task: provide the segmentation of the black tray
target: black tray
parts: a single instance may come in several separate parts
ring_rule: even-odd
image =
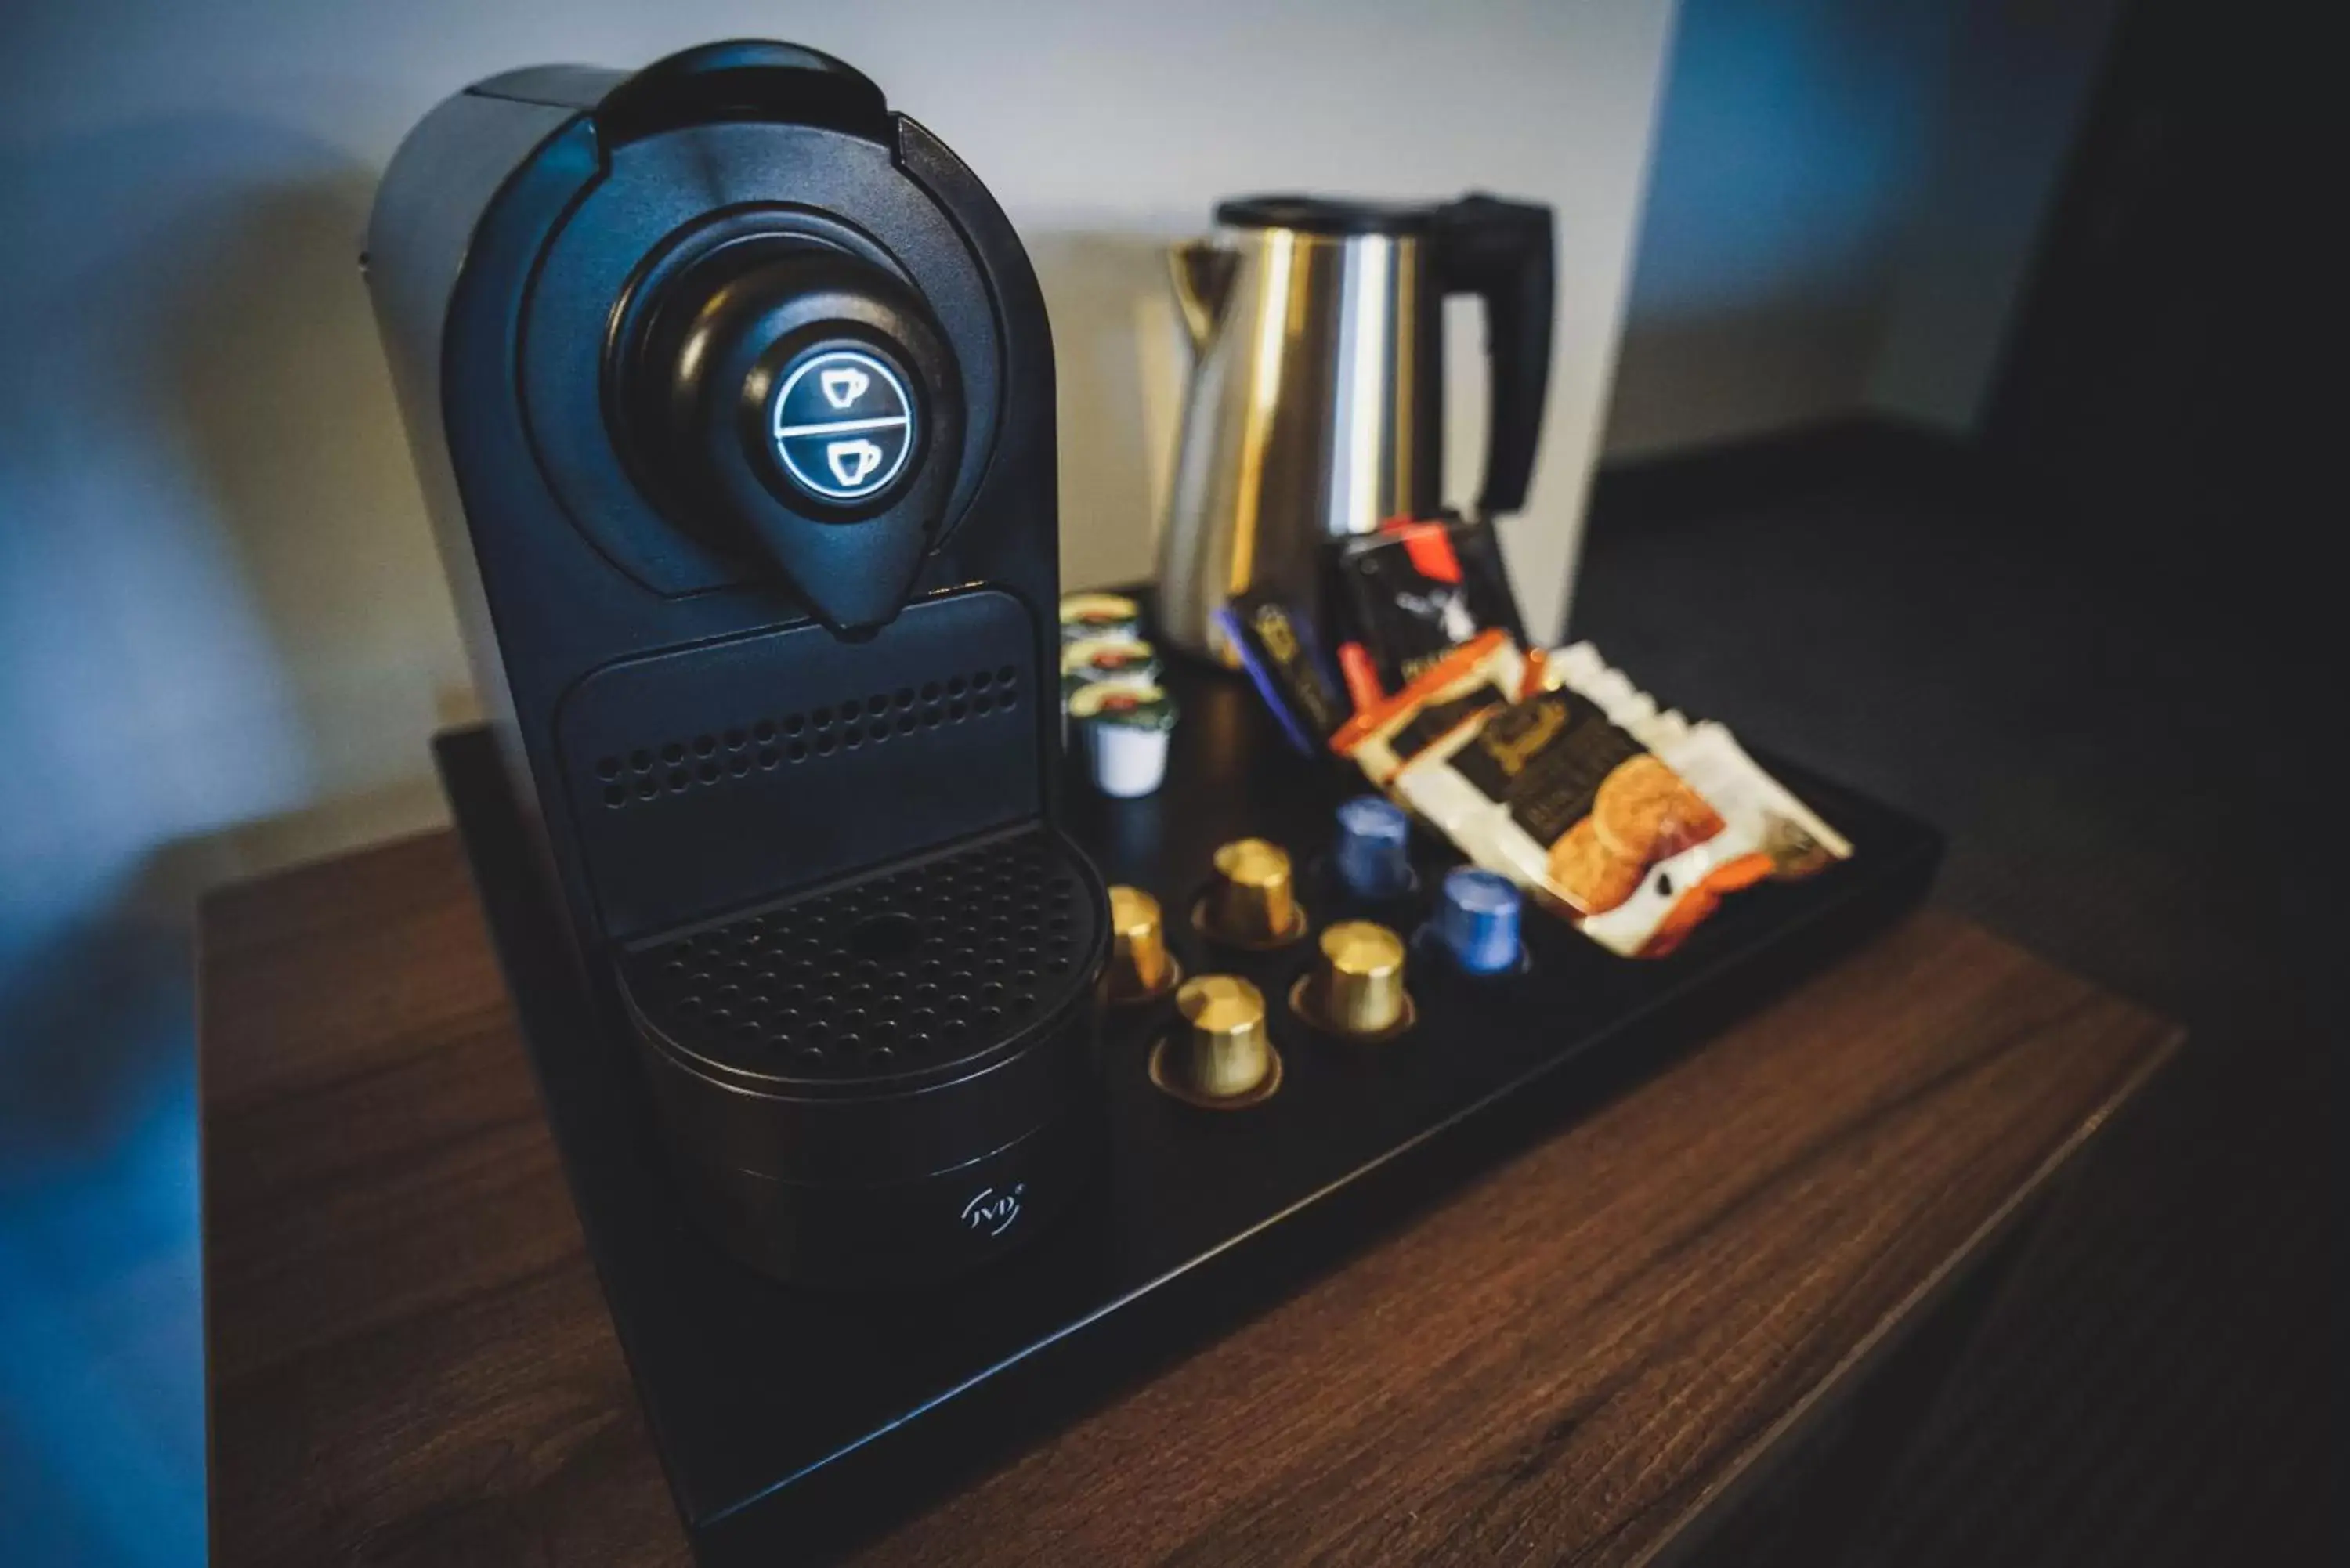
[[[706,1564],[813,1560],[871,1532],[1295,1287],[1467,1176],[1597,1101],[1885,925],[1924,895],[1940,855],[1940,836],[1916,820],[1782,763],[1773,769],[1856,845],[1855,857],[1802,883],[1763,886],[1732,898],[1671,958],[1640,962],[1609,956],[1562,924],[1529,910],[1526,972],[1475,982],[1423,962],[1410,980],[1420,1020],[1409,1035],[1371,1049],[1315,1038],[1280,1003],[1310,948],[1211,966],[1183,916],[1217,843],[1253,833],[1287,845],[1302,864],[1308,906],[1333,805],[1359,786],[1344,769],[1295,757],[1241,682],[1185,670],[1172,676],[1185,712],[1165,789],[1144,801],[1111,802],[1071,778],[1070,826],[1109,879],[1150,889],[1168,910],[1170,942],[1187,969],[1249,972],[1273,1002],[1285,1081],[1276,1097],[1246,1112],[1203,1112],[1170,1100],[1148,1084],[1144,1054],[1163,1012],[1118,1015],[1104,1040],[1110,1163],[1091,1198],[1024,1251],[954,1286],[914,1295],[834,1298],[786,1288],[741,1267],[690,1229],[673,1202],[608,983],[591,992],[568,958],[484,731],[443,734],[435,749],[597,1268],[689,1534]],[[1424,885],[1448,863],[1438,846],[1417,845]]]

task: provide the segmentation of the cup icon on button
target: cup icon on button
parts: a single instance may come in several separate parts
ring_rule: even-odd
[[[819,375],[820,390],[832,409],[844,411],[851,409],[871,385],[871,378],[864,371],[852,366],[823,368]]]
[[[826,449],[827,462],[837,482],[845,489],[854,489],[861,485],[883,460],[885,454],[880,447],[869,439],[856,438],[831,441]]]
[[[917,410],[906,378],[876,348],[818,346],[787,366],[772,400],[770,432],[784,477],[813,501],[834,504],[862,504],[880,497],[907,472],[916,442]]]

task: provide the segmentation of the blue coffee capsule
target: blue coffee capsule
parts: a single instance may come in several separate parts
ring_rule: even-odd
[[[1399,897],[1412,889],[1413,877],[1407,853],[1409,828],[1407,815],[1391,802],[1373,794],[1347,799],[1337,809],[1338,837],[1334,857],[1337,874],[1347,889],[1360,898],[1383,899]]]
[[[1435,921],[1437,938],[1460,969],[1473,974],[1492,974],[1514,968],[1520,960],[1521,893],[1513,884],[1496,873],[1474,867],[1458,867],[1446,875]]]

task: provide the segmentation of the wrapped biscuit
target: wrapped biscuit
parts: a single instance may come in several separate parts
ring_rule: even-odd
[[[1360,707],[1330,738],[1331,750],[1356,762],[1374,784],[1395,795],[1395,781],[1405,767],[1424,755],[1456,750],[1487,713],[1515,700],[1524,689],[1527,670],[1524,659],[1505,631],[1484,631],[1434,663],[1398,692]]]
[[[1664,711],[1583,643],[1541,661],[1480,639],[1439,663],[1380,709],[1359,715],[1333,742],[1396,798],[1440,829],[1474,863],[1506,876],[1603,946],[1626,956],[1657,957],[1669,952],[1731,892],[1764,878],[1803,876],[1851,853],[1849,843],[1749,758],[1725,728]]]

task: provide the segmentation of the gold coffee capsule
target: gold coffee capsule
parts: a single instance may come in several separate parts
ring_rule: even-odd
[[[1370,921],[1346,921],[1332,926],[1320,937],[1320,963],[1292,990],[1292,1006],[1310,1022],[1335,1033],[1363,1039],[1380,1038],[1401,1031],[1413,1022],[1413,1006],[1404,984],[1405,944],[1392,929]]]
[[[1151,1079],[1164,1091],[1197,1105],[1231,1108],[1261,1102],[1279,1088],[1281,1062],[1270,1041],[1263,996],[1249,981],[1230,975],[1201,975],[1183,982],[1176,992],[1177,1027],[1154,1048],[1150,1061]]]
[[[1137,1002],[1156,999],[1172,989],[1180,976],[1178,964],[1166,947],[1160,906],[1149,894],[1129,886],[1112,886],[1108,890],[1113,945],[1107,982],[1112,1002]]]
[[[1213,857],[1214,879],[1197,913],[1197,924],[1213,940],[1242,948],[1263,949],[1284,946],[1304,936],[1307,923],[1305,910],[1295,902],[1290,857],[1280,846],[1260,838],[1243,838],[1220,846]]]

